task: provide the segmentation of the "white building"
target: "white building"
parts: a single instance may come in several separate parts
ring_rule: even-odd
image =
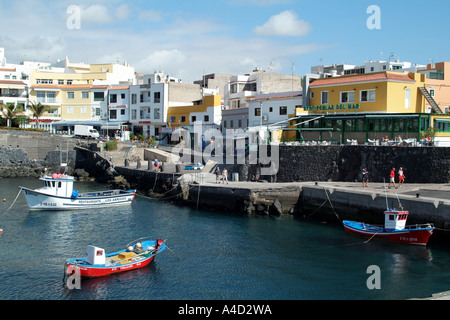
[[[285,126],[290,115],[296,115],[296,108],[301,108],[302,104],[302,91],[294,91],[292,92],[283,92],[268,94],[257,95],[253,98],[249,100],[249,127],[257,128],[265,126],[276,125]]]
[[[243,108],[248,107],[248,100],[252,97],[254,97],[259,94],[266,94],[270,93],[294,91],[301,90],[301,76],[292,74],[281,74],[269,73],[257,68],[251,74],[243,75],[236,75],[231,77],[224,90],[224,103],[225,109]]]

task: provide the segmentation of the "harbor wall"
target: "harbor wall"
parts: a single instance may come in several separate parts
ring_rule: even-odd
[[[389,181],[389,172],[393,168],[403,167],[407,183],[450,183],[450,147],[399,147],[377,146],[358,146],[347,145],[343,146],[279,146],[280,167],[276,177],[277,182],[312,181],[330,181],[349,182],[362,181],[361,171],[366,166],[369,172],[369,181],[377,182]]]

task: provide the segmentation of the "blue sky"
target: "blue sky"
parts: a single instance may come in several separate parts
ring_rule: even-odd
[[[251,72],[256,66],[271,72],[303,74],[309,72],[311,65],[341,63],[360,65],[369,60],[387,60],[391,54],[401,60],[420,64],[450,60],[450,43],[447,36],[450,30],[450,21],[447,17],[450,7],[449,2],[434,0],[423,1],[349,0],[338,1],[324,0],[309,1],[303,0],[194,0],[190,1],[170,0],[166,1],[144,0],[127,1],[119,0],[100,1],[74,0],[34,0],[12,1],[0,0],[0,46],[5,48],[8,63],[18,63],[24,60],[47,61],[51,62],[68,56],[70,61],[90,63],[128,62],[138,72],[148,73],[158,69],[189,82],[209,73],[225,73],[242,74]],[[371,4],[380,7],[381,29],[369,30],[366,22],[372,16],[366,10]],[[80,11],[78,28],[67,28],[67,21],[74,17],[67,10],[73,4]]]

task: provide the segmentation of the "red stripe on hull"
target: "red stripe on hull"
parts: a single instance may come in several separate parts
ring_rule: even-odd
[[[102,268],[98,267],[88,267],[80,265],[76,266],[79,268],[81,277],[90,278],[100,277],[107,276],[114,274],[137,269],[145,267],[151,263],[155,257],[154,255],[146,260],[140,261],[130,264],[121,265],[113,267],[106,267]],[[69,267],[71,264],[66,265]]]
[[[386,241],[405,244],[426,246],[429,239],[433,232],[433,230],[426,229],[422,230],[411,230],[403,232],[381,233],[377,234],[365,232],[362,232],[358,230],[344,226],[347,233],[358,236],[363,238],[377,240],[382,241]]]

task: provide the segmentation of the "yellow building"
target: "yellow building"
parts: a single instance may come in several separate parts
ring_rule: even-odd
[[[40,121],[39,127],[51,130],[49,123],[53,123],[56,121],[80,121],[99,120],[101,113],[100,108],[106,108],[107,102],[103,103],[105,94],[101,92],[97,92],[100,87],[105,93],[107,86],[130,81],[134,78],[134,68],[125,65],[111,64],[97,64],[89,65],[68,63],[66,60],[65,67],[59,67],[47,69],[38,69],[32,70],[30,77],[30,92],[29,101],[35,103],[40,103],[50,107],[50,111],[45,113]]]
[[[186,127],[192,125],[197,121],[201,121],[203,125],[220,125],[221,117],[221,108],[222,104],[220,95],[212,95],[208,96],[204,96],[202,101],[197,104],[186,106],[168,107],[168,127],[176,128],[182,126]]]
[[[425,87],[425,75],[411,73],[409,74],[404,74],[393,72],[383,72],[379,73],[345,76],[332,78],[316,79],[309,85],[310,105],[302,107],[304,110],[314,114],[352,112],[350,113],[371,112],[398,113],[420,113],[425,112],[425,99],[418,87]]]
[[[438,131],[433,137],[435,145],[444,146],[450,145],[450,115],[435,114],[431,113],[425,102],[425,95],[422,90],[426,85],[426,78],[424,74],[413,73],[405,74],[393,72],[376,73],[326,78],[313,80],[309,85],[309,104],[297,109],[288,128],[284,130],[282,140],[317,143],[358,144],[372,143],[377,144],[384,140],[392,142],[403,140],[418,142],[425,136],[430,134],[430,127]]]

